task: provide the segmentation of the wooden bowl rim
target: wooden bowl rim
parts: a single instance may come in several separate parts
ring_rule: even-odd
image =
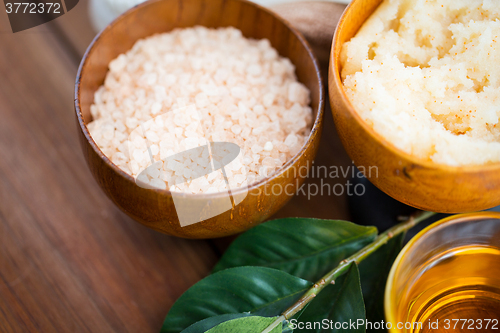
[[[324,113],[325,91],[318,60],[314,54],[311,47],[303,35],[296,29],[285,19],[272,11],[266,8],[248,0],[232,0],[232,1],[245,3],[269,14],[285,25],[300,42],[305,49],[312,61],[314,66],[318,82],[319,98],[316,117],[307,140],[298,152],[278,170],[269,176],[257,182],[255,182],[245,187],[239,187],[231,191],[232,195],[237,195],[247,191],[249,192],[268,183],[282,175],[304,155],[309,145],[313,143],[313,137],[317,135],[317,131],[321,128]],[[78,123],[86,139],[92,148],[101,159],[112,169],[118,174],[129,182],[136,184],[134,177],[125,172],[111,161],[100,149],[91,136],[83,117],[80,105],[80,88],[83,69],[95,45],[103,34],[107,33],[112,30],[117,23],[125,17],[145,7],[164,0],[151,0],[136,5],[120,15],[96,35],[86,50],[78,68],[75,85],[74,102]],[[216,198],[226,196],[225,192],[205,193],[198,194],[175,192],[186,197],[192,196],[198,198]],[[155,192],[168,195],[172,194],[171,190],[153,189],[149,189]]]
[[[385,148],[395,155],[399,156],[403,159],[408,161],[415,165],[419,165],[429,169],[437,169],[446,172],[458,174],[468,174],[485,172],[500,171],[500,162],[495,162],[482,165],[477,165],[455,166],[438,163],[416,157],[398,148],[391,142],[386,139],[378,133],[362,119],[350,101],[346,94],[345,89],[340,77],[340,65],[337,65],[336,55],[340,55],[342,45],[340,43],[340,34],[346,23],[346,19],[347,15],[357,3],[364,0],[352,0],[343,13],[338,23],[333,39],[330,56],[330,74],[332,74],[337,86],[340,87],[340,94],[342,99],[342,103],[347,106],[350,114],[371,137]],[[364,23],[357,29],[358,32]],[[333,84],[333,89],[337,88]]]

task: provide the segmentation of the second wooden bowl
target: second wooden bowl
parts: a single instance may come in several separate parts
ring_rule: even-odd
[[[324,103],[324,91],[318,63],[304,37],[286,22],[271,12],[250,2],[239,0],[153,0],[134,7],[112,23],[99,34],[89,47],[82,61],[77,75],[75,95],[75,106],[80,138],[86,160],[94,177],[107,196],[121,209],[137,221],[151,228],[171,235],[188,238],[211,238],[225,236],[241,232],[254,226],[271,216],[287,202],[303,182],[317,152],[321,133]],[[93,102],[95,91],[103,84],[110,61],[131,48],[137,40],[158,33],[166,32],[175,28],[190,27],[197,25],[214,28],[232,26],[240,29],[245,37],[261,39],[267,38],[280,55],[289,58],[295,66],[297,78],[311,91],[311,106],[315,119],[310,136],[302,149],[276,173],[265,179],[249,186],[246,198],[232,209],[196,224],[181,227],[171,193],[165,190],[144,189],[136,185],[134,178],[122,171],[103,154],[90,135],[86,125],[91,121],[90,107]],[[196,204],[203,200],[209,204],[217,202],[223,194],[183,195]],[[241,188],[231,191],[235,197],[241,194]]]
[[[434,163],[416,158],[398,149],[371,128],[358,114],[345,93],[340,75],[341,69],[340,54],[343,43],[353,37],[366,20],[383,0],[353,0],[342,16],[334,36],[330,58],[329,77],[329,94],[334,120],[343,145],[356,165],[365,169],[377,167],[378,173],[372,172],[369,180],[385,193],[406,204],[424,210],[447,213],[469,212],[491,208],[500,204],[500,163],[479,166],[453,167]]]

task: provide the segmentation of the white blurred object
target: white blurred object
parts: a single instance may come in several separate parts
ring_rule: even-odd
[[[134,6],[141,3],[146,0],[90,0],[89,5],[89,10],[91,22],[93,27],[96,31],[100,31],[110,23],[118,16]]]
[[[89,11],[92,24],[96,31],[100,31],[121,14],[130,8],[146,0],[90,0],[89,5]],[[263,6],[271,6],[284,3],[314,1],[318,1],[316,0],[254,0],[252,1]],[[334,2],[348,4],[350,0],[328,0],[324,2]]]
[[[286,3],[299,2],[308,2],[313,1],[318,2],[318,0],[249,0],[263,6],[269,7],[270,6]],[[323,0],[323,2],[334,2],[338,3],[347,4],[351,2],[351,0]]]

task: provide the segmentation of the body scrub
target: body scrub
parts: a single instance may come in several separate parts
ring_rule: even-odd
[[[379,134],[398,148],[416,157],[447,165],[458,166],[500,162],[500,128],[498,124],[500,113],[500,11],[500,2],[492,0],[447,0],[435,1],[413,0],[384,0],[355,36],[343,45],[341,56],[342,78],[347,96],[361,117]]]
[[[227,190],[227,181],[231,188],[245,186],[271,174],[282,166],[301,149],[308,137],[313,119],[308,89],[297,81],[294,67],[290,60],[279,56],[266,39],[258,40],[247,39],[235,28],[210,29],[201,27],[174,30],[138,41],[131,50],[112,61],[103,86],[96,92],[91,111],[94,121],[87,125],[92,137],[102,151],[116,165],[142,182],[156,188],[187,193],[206,193]],[[188,156],[180,160],[162,161],[181,152],[205,145],[209,142],[229,142],[237,144],[241,150],[238,158],[225,167],[225,176],[221,171],[204,173],[202,169],[210,170],[207,156]],[[148,167],[148,173],[140,173]],[[205,176],[193,178],[193,174]]]

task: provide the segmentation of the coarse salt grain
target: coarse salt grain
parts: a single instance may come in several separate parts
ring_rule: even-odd
[[[284,143],[290,148],[294,147],[297,144],[298,140],[297,136],[293,134],[291,134],[287,136]]]
[[[235,142],[241,150],[237,158],[225,167],[230,186],[245,186],[268,176],[284,164],[302,147],[308,136],[313,117],[309,103],[309,90],[296,79],[294,66],[288,59],[280,57],[267,40],[255,40],[244,38],[239,30],[232,28],[211,29],[197,27],[175,30],[138,41],[131,50],[119,56],[110,63],[105,84],[96,91],[91,111],[94,120],[88,126],[92,136],[100,148],[118,166],[145,184],[156,188],[191,193],[210,193],[228,189],[221,171],[211,172],[209,149],[195,150],[211,142]],[[196,147],[188,157],[177,153]],[[152,159],[157,162],[151,167]]]

